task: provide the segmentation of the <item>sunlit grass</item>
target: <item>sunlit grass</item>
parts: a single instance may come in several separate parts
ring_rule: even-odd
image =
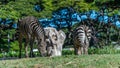
[[[0,68],[119,68],[120,66],[120,54],[107,54],[99,55],[93,54],[95,55],[83,55],[79,56],[73,55],[66,55],[59,57],[43,57],[29,58],[25,59],[27,58],[12,60],[1,60],[0,63]]]

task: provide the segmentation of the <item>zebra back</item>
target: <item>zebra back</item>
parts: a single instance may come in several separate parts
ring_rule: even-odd
[[[19,18],[18,27],[20,31],[21,29],[23,33],[33,35],[33,36],[36,35],[37,37],[41,37],[41,34],[43,38],[45,33],[43,28],[39,22],[38,19],[32,16],[29,16],[27,17],[20,19]]]

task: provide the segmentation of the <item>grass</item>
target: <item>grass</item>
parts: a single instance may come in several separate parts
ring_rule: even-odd
[[[89,55],[83,55],[79,56],[75,55],[66,55],[59,57],[43,57],[29,58],[25,58],[13,60],[1,60],[0,63],[0,68],[120,68],[120,54],[102,54],[100,55],[96,54],[93,54]]]

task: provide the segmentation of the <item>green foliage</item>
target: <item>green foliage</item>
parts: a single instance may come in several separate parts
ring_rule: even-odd
[[[34,5],[39,1],[29,0],[18,0],[16,1],[11,1],[8,3],[7,4],[7,5],[2,4],[0,8],[0,12],[1,12],[0,18],[10,18],[16,20],[17,20],[21,17],[31,15],[35,16],[33,15],[38,15],[40,14],[36,14],[35,10],[33,9]]]
[[[100,48],[90,47],[88,51],[89,54],[120,54],[120,50],[115,49],[114,46],[110,46],[112,45],[108,46],[104,46],[103,48]],[[62,53],[62,55],[74,55],[74,50],[63,50]]]
[[[0,53],[0,58],[7,58],[14,57],[18,57],[19,56],[19,52],[17,51],[11,51],[7,52],[4,52]]]
[[[67,50],[63,50],[62,53],[62,55],[74,55],[74,51]]]
[[[120,54],[120,50],[115,49],[113,46],[105,46],[102,48],[97,48],[93,47],[89,48],[89,52],[88,50],[89,54]]]
[[[96,6],[96,2],[97,3],[101,4],[106,3],[112,0],[106,0],[98,1],[100,0],[95,0],[89,3],[84,0],[79,0],[81,1],[77,0],[39,0],[41,1],[37,0],[6,0],[6,2],[4,1],[0,1],[1,2],[0,7],[0,18],[9,18],[17,20],[19,18],[24,16],[33,15],[33,16],[45,18],[46,17],[51,17],[53,11],[54,11],[62,7],[72,7],[79,12],[82,12],[87,11],[92,9],[96,10],[100,9]],[[42,8],[43,8],[41,12],[37,12],[33,9],[35,4],[39,4],[41,7]],[[113,0],[112,2],[114,2]],[[115,11],[116,13],[116,10]]]
[[[10,48],[11,47],[10,49],[13,51],[19,51],[19,46],[17,45],[19,45],[18,41],[13,41],[15,42],[11,42],[10,46],[11,44]]]
[[[15,32],[15,29],[10,29],[12,30],[7,29],[9,30],[7,30],[1,31],[0,35],[1,33],[0,44],[0,52],[5,51],[6,53],[9,49],[8,50],[9,46],[9,44],[10,46],[14,46],[14,45],[10,45],[11,44],[9,43],[8,42],[8,33],[9,35],[9,39],[11,40],[12,39],[12,35],[15,34],[16,30]],[[15,47],[19,45],[17,45],[12,49],[17,48]],[[14,42],[9,41],[12,43]],[[15,42],[14,44],[16,44]]]

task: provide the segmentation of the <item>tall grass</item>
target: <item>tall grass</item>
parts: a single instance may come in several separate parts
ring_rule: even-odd
[[[97,48],[93,47],[89,48],[89,52],[88,50],[89,54],[120,54],[120,50],[118,50],[115,48],[113,47],[115,46],[105,46],[102,48]]]
[[[120,54],[120,50],[115,49],[113,46],[103,46],[105,47],[101,48],[90,47],[88,51],[89,54]],[[18,51],[8,51],[10,52],[6,52],[0,53],[0,58],[7,57],[5,58],[10,57],[18,57],[19,53]],[[62,53],[62,55],[74,55],[74,50],[63,50]],[[40,56],[39,52],[34,52],[35,56]],[[25,53],[23,52],[22,52],[22,56],[23,58]]]

